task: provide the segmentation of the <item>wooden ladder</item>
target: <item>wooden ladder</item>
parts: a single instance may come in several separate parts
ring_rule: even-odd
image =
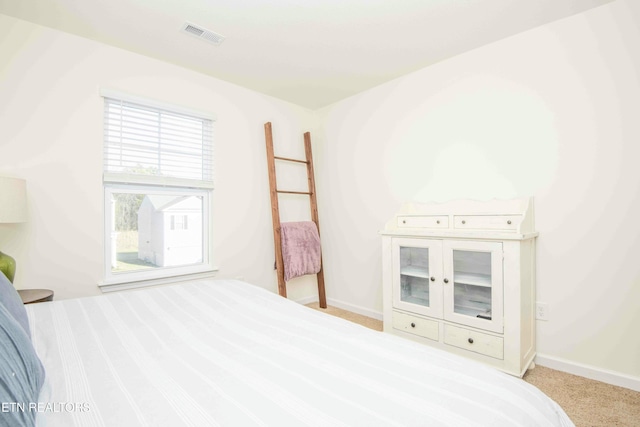
[[[302,195],[306,195],[310,197],[311,216],[320,233],[314,174],[310,132],[304,133],[304,140],[306,160],[301,160],[275,156],[273,146],[272,125],[270,121],[264,124],[266,143],[271,202],[275,252],[279,294],[284,297],[287,297],[286,284],[284,278],[284,266],[281,242],[281,228],[278,198],[279,193]],[[277,190],[275,160],[306,164],[308,184],[308,192]],[[322,261],[321,259],[320,269],[317,275],[319,302],[321,308],[327,308]]]

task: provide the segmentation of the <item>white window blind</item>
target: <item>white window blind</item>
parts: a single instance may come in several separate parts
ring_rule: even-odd
[[[104,182],[117,182],[199,188],[213,188],[213,141],[212,131],[213,123],[211,119],[119,99],[104,97]]]

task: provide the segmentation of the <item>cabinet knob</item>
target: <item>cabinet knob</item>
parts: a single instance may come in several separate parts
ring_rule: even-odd
[[[462,220],[462,224],[466,224],[466,221],[464,220]]]
[[[431,276],[433,277],[430,277],[430,279],[432,282],[436,280],[435,277]]]
[[[473,344],[474,341],[473,338],[468,338],[468,342],[471,344]]]
[[[512,223],[511,219],[510,221],[509,219],[507,222],[508,225],[511,225]]]
[[[412,322],[411,325],[412,328],[415,328],[416,324],[415,326],[415,323]]]
[[[406,224],[406,220],[402,220],[402,223],[405,224]]]
[[[443,283],[449,283],[449,281],[446,277],[443,281],[445,282]]]
[[[436,223],[439,224],[440,224],[440,220],[437,220]]]

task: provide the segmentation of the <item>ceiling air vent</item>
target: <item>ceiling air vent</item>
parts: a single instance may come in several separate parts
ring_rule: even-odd
[[[217,46],[221,44],[225,39],[225,37],[212,31],[208,30],[196,25],[186,22],[181,30],[186,33],[208,42],[213,44]]]

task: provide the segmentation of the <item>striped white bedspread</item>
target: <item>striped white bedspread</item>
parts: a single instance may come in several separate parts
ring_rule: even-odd
[[[255,286],[240,281],[204,280],[186,284],[27,306],[35,347],[45,366],[48,379],[40,401],[50,405],[39,413],[38,421],[45,426],[116,426],[334,426],[536,426],[573,426],[560,407],[532,385],[483,365],[395,336],[371,330],[294,303]]]

